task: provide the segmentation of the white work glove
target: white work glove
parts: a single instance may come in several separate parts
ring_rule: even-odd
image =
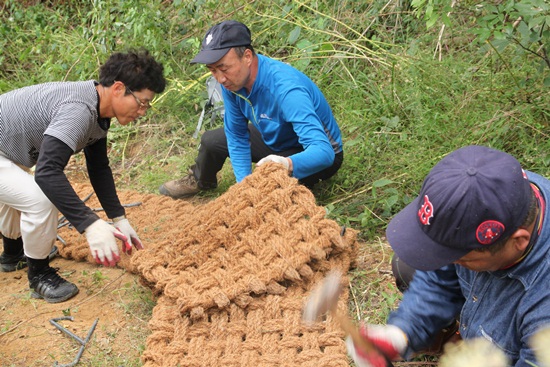
[[[388,361],[393,361],[401,359],[407,348],[408,342],[406,335],[401,329],[393,325],[363,325],[360,329],[361,336],[366,339],[376,347],[387,359],[387,361],[381,354],[369,354],[362,350],[354,344],[349,336],[346,340],[346,345],[350,356],[358,367],[384,367],[388,366]]]
[[[270,162],[278,163],[283,165],[287,170],[287,171],[291,171],[290,163],[290,159],[289,158],[276,155],[268,155],[257,162],[256,166],[260,166],[265,163]]]
[[[123,242],[123,252],[130,255],[132,251],[132,243],[136,249],[140,250],[144,248],[142,243],[136,232],[130,224],[128,220],[123,216],[119,217],[113,219],[114,227],[119,230],[119,231],[126,236],[127,240]]]
[[[99,219],[89,226],[88,226],[84,232],[90,247],[90,250],[96,262],[105,266],[115,266],[118,261],[120,261],[119,250],[116,242],[116,238],[120,239],[125,243],[127,240],[126,236],[103,220]]]

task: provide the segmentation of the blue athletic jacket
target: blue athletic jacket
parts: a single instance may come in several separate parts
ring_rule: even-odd
[[[304,150],[291,156],[293,164],[293,176],[299,179],[306,177],[329,167],[333,164],[335,154],[342,151],[342,142],[340,130],[329,106],[321,91],[306,75],[291,66],[284,63],[258,54],[258,74],[249,95],[245,88],[234,93],[222,87],[225,108],[224,129],[227,139],[231,162],[238,183],[251,172],[251,157],[247,124],[249,120],[259,130],[265,143],[274,151],[282,151],[298,147]]]

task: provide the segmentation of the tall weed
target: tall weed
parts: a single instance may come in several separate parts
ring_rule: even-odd
[[[193,161],[198,143],[192,136],[199,113],[205,100],[204,81],[208,69],[188,62],[199,49],[203,33],[214,23],[230,18],[243,21],[251,28],[256,51],[292,64],[308,74],[324,91],[340,124],[344,136],[345,160],[339,175],[315,189],[319,200],[337,220],[359,227],[366,236],[382,231],[389,218],[410,201],[430,167],[450,151],[467,144],[483,144],[514,153],[527,168],[543,174],[549,174],[550,156],[547,135],[549,115],[548,92],[543,83],[549,72],[538,68],[533,56],[508,55],[464,41],[464,30],[470,20],[466,16],[454,25],[451,36],[444,38],[447,54],[440,60],[433,60],[433,46],[442,39],[435,30],[426,32],[421,20],[416,18],[408,5],[375,1],[367,3],[352,1],[289,2],[280,0],[222,4],[216,1],[116,1],[96,0],[85,3],[67,0],[57,7],[7,0],[3,6],[0,40],[3,50],[0,60],[0,91],[39,82],[55,80],[81,80],[95,78],[102,61],[113,51],[146,47],[164,63],[169,84],[167,90],[157,98],[148,117],[131,129],[113,129],[111,139],[112,161],[120,165],[120,180],[146,191],[155,191],[161,182],[182,175]],[[234,182],[230,169],[222,172],[222,188]]]

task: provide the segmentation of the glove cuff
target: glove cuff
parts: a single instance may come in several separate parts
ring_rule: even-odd
[[[87,227],[86,228],[84,231],[85,234],[95,231],[102,226],[102,222],[105,222],[101,219],[99,218],[96,220]]]
[[[123,216],[116,217],[112,219],[114,224],[115,223],[116,223],[121,221],[125,219],[127,219],[125,215],[121,215]]]
[[[293,162],[291,158],[289,157],[285,157],[289,164],[288,170],[289,176],[292,176],[293,174]]]
[[[408,338],[404,331],[395,325],[387,324],[389,325],[361,325],[360,332],[361,336],[370,340],[389,360],[397,360],[404,357],[408,346]]]

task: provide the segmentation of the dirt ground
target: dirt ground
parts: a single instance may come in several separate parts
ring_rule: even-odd
[[[58,256],[50,263],[53,267],[58,268],[61,275],[79,287],[79,294],[67,302],[52,304],[30,297],[26,269],[8,273],[0,273],[0,366],[52,366],[57,361],[60,365],[72,363],[78,355],[81,344],[57,329],[51,322],[53,320],[84,340],[92,328],[93,323],[98,320],[89,343],[86,344],[80,365],[93,361],[94,365],[117,366],[140,366],[139,358],[148,332],[147,322],[154,304],[154,298],[149,290],[141,285],[137,276],[120,267],[110,268],[97,265],[83,259],[71,260]],[[64,225],[58,232],[63,241],[85,243],[85,239],[73,228]],[[123,204],[129,200],[122,191],[120,197]],[[98,208],[97,203],[90,199],[89,207]],[[127,216],[132,217],[132,208],[127,208]],[[58,320],[69,315],[73,320]],[[62,247],[61,241],[56,241],[57,246]],[[123,265],[129,258],[124,255]],[[135,193],[131,200],[136,203]],[[148,218],[154,221],[152,213]],[[147,238],[141,237],[146,244]]]
[[[82,339],[86,338],[96,320],[97,326],[85,348],[79,366],[141,366],[141,357],[149,331],[148,324],[156,300],[149,289],[142,286],[138,276],[126,270],[130,258],[123,256],[120,267],[110,268],[94,265],[87,256],[71,253],[68,260],[58,255],[50,264],[60,269],[60,274],[78,286],[80,291],[76,297],[64,303],[50,304],[30,297],[26,270],[0,274],[0,366],[51,366],[58,364],[69,364],[75,360],[81,346],[78,342],[56,328],[51,322],[55,319],[61,325]],[[155,232],[156,224],[164,223],[166,208],[172,206],[185,209],[187,205],[200,205],[198,201],[190,202],[171,199],[149,194],[141,196],[134,192],[127,193],[118,189],[122,204],[141,204],[127,208],[127,215],[140,234],[146,247],[148,242],[170,238],[171,234]],[[380,281],[390,281],[387,249],[360,249],[357,266],[365,270],[361,275],[374,277]],[[60,237],[67,242],[78,242],[85,248],[85,238],[68,226],[59,229]],[[86,184],[72,183],[82,199],[91,189]],[[364,297],[365,293],[378,291],[368,289],[363,292],[351,289],[353,299]],[[99,205],[94,195],[87,204],[94,209]],[[365,318],[363,311],[358,309],[357,317]],[[72,316],[73,320],[58,320],[66,316]],[[62,245],[58,240],[57,245],[62,249]]]
[[[134,314],[132,310],[136,308],[136,292],[142,292],[135,276],[119,268],[101,268],[89,263],[72,261],[57,257],[52,263],[53,267],[58,267],[65,278],[77,284],[80,289],[79,294],[68,302],[53,304],[31,298],[25,269],[10,273],[0,273],[0,311],[2,316],[0,323],[0,366],[52,366],[56,361],[63,365],[73,362],[80,348],[79,343],[60,331],[51,324],[50,320],[72,315],[73,321],[59,319],[58,323],[84,340],[96,319],[99,321],[92,335],[92,341],[86,345],[83,360],[89,360],[91,355],[105,355],[104,359],[127,361],[136,360],[140,352],[140,345],[135,342],[136,335],[143,339],[143,330],[147,328],[147,322],[141,314]]]
[[[0,366],[35,367],[71,364],[76,360],[81,344],[54,326],[52,320],[84,340],[97,319],[97,324],[77,366],[141,366],[141,357],[149,331],[148,324],[156,300],[149,289],[141,284],[137,275],[125,270],[130,257],[123,255],[118,267],[111,268],[95,265],[90,258],[67,259],[59,255],[51,263],[62,276],[79,287],[79,294],[67,302],[52,304],[31,297],[27,277],[27,268],[9,273],[0,273]],[[158,203],[153,200],[145,206],[126,207],[127,215],[137,229],[146,247],[153,238],[139,231],[147,223],[153,224],[160,220],[162,211],[157,208]],[[67,173],[76,192],[83,199],[91,195],[86,204],[97,211],[99,216],[107,220],[97,200],[82,168],[72,163]],[[68,225],[58,229],[59,236],[56,247],[64,247],[59,238],[67,243],[76,242],[85,248],[85,238]],[[143,195],[135,192],[127,192],[119,186],[119,199],[124,206],[138,204],[157,195]],[[204,199],[192,199],[184,203],[158,195],[160,203],[168,202],[168,207],[175,205],[199,205]],[[73,320],[58,320],[71,315]],[[66,222],[60,214],[60,224]]]

